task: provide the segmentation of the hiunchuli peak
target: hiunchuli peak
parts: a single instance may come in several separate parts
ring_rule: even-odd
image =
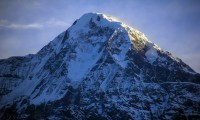
[[[178,58],[175,57],[170,53],[163,50],[147,39],[143,33],[129,26],[117,19],[113,17],[98,13],[88,13],[78,19],[65,31],[59,35],[47,45],[40,50],[37,54],[20,57],[13,57],[6,59],[0,61],[0,118],[3,119],[34,119],[120,119],[169,119],[192,118],[198,118],[200,113],[198,104],[200,104],[200,75],[194,71],[187,65]]]

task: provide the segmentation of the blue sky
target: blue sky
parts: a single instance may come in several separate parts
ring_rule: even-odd
[[[67,29],[73,22],[84,14],[90,12],[96,12],[103,13],[117,17],[129,25],[143,32],[150,40],[158,45],[165,50],[180,58],[198,72],[200,72],[200,4],[200,0],[1,0],[0,3],[0,59],[6,58],[12,56],[22,56],[31,53],[35,53],[60,33]]]

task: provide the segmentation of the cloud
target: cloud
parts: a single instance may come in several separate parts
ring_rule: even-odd
[[[70,25],[65,22],[61,20],[58,20],[54,18],[51,19],[50,19],[45,22],[38,23],[34,22],[36,23],[23,24],[11,23],[6,20],[0,20],[0,28],[4,28],[15,29],[41,29],[45,27],[65,27]]]
[[[6,20],[0,20],[0,27],[4,28],[17,29],[39,29],[43,28],[43,25],[38,23],[23,24],[11,23],[10,23]]]
[[[31,28],[35,29],[39,29],[43,27],[41,24],[36,23],[33,23],[29,24],[11,24],[4,26],[4,27],[16,29],[33,29]]]

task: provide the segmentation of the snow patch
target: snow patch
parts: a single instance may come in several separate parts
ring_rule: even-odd
[[[72,84],[74,87],[78,85],[75,84],[81,82],[82,79],[86,74],[98,60],[102,55],[103,51],[102,50],[99,54],[98,51],[100,46],[98,45],[95,47],[94,47],[90,44],[81,44],[81,46],[78,46],[76,49],[76,58],[71,60],[69,63],[68,72],[68,76],[71,80]]]
[[[154,48],[150,48],[145,54],[145,55],[147,59],[151,64],[158,58],[158,54],[156,49]]]

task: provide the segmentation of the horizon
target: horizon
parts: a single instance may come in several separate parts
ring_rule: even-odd
[[[89,0],[89,1],[80,0],[75,2],[71,0],[67,1],[62,0],[58,2],[53,1],[49,2],[45,0],[39,1],[32,1],[28,2],[24,0],[18,0],[13,2],[4,0],[0,1],[1,10],[0,13],[0,59],[4,59],[13,56],[22,56],[30,54],[34,54],[44,47],[47,43],[53,40],[58,35],[72,25],[75,20],[80,18],[83,14],[92,12],[101,13],[115,17],[130,26],[144,33],[147,38],[165,51],[169,51],[175,56],[182,60],[200,74],[200,39],[200,7],[199,9],[200,1],[196,0],[192,1],[187,0],[183,0],[171,1],[173,0],[164,1],[152,0],[155,2],[145,1],[134,1],[128,0],[125,2],[118,1],[117,5],[111,0],[107,1],[106,3],[98,1]]]

